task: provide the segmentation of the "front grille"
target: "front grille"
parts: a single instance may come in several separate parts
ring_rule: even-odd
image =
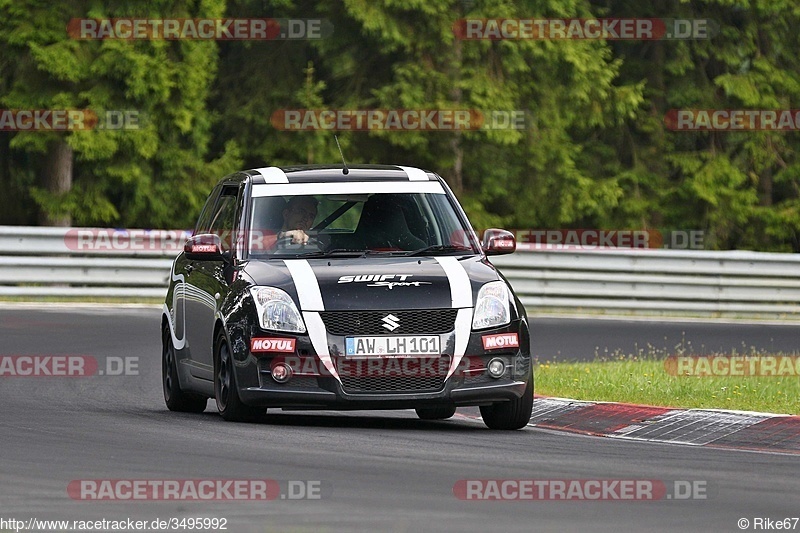
[[[403,377],[392,376],[388,377],[341,377],[344,391],[349,394],[380,393],[403,393],[436,392],[442,390],[444,383],[444,376],[436,377]]]
[[[384,335],[441,334],[453,331],[458,309],[442,309],[403,311],[335,311],[321,312],[320,314],[328,332],[333,335],[345,336],[354,335]],[[390,314],[397,318],[398,327],[392,331],[383,326],[387,323],[382,320]]]
[[[349,394],[392,393],[416,393],[437,392],[443,390],[446,376],[446,372],[428,371],[415,375],[407,375],[399,374],[395,371],[386,372],[389,375],[382,375],[374,369],[359,376],[360,372],[355,372],[356,375],[350,375],[345,371],[340,374],[343,390]],[[448,369],[450,362],[450,356],[444,356],[441,364],[437,364],[433,368]],[[337,369],[341,368],[337,360]]]

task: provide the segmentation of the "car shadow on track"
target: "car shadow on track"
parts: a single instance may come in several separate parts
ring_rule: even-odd
[[[457,415],[451,419],[439,421],[427,421],[418,419],[413,411],[397,411],[397,416],[382,416],[380,412],[372,413],[362,411],[356,412],[285,411],[276,411],[267,413],[250,422],[229,423],[245,426],[255,426],[260,425],[273,426],[365,429],[430,430],[460,432],[489,431],[486,427],[477,420]],[[212,422],[227,423],[215,412],[210,409],[201,414],[172,413],[164,410],[153,410],[148,413],[147,417],[155,417],[163,421],[168,420],[175,422],[179,420],[188,422],[199,419],[206,423]]]
[[[302,412],[283,412],[274,414],[269,413],[261,418],[260,422],[270,425],[285,426],[303,426],[372,429],[407,429],[449,431],[455,431],[460,432],[487,429],[463,418],[457,418],[439,421],[426,421],[417,419],[413,413],[407,413],[408,418],[402,417],[389,417],[367,414],[350,414],[346,415],[336,414],[325,415]]]

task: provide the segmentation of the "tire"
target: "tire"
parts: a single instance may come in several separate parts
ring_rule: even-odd
[[[220,414],[226,421],[245,422],[253,421],[265,413],[266,409],[255,408],[242,403],[238,393],[233,366],[233,360],[225,334],[220,330],[215,342],[214,357],[214,388],[217,407]]]
[[[443,420],[451,418],[456,413],[456,406],[438,406],[440,407],[420,408],[415,409],[418,417],[422,420]]]
[[[181,412],[200,413],[204,411],[207,405],[208,398],[193,394],[183,392],[180,387],[177,369],[176,353],[168,327],[164,327],[162,333],[162,384],[165,402],[170,411]]]
[[[513,430],[520,429],[526,426],[530,420],[532,411],[533,401],[533,376],[531,373],[528,383],[522,396],[515,400],[503,402],[499,402],[486,406],[481,406],[480,411],[484,422],[488,428],[496,430]]]

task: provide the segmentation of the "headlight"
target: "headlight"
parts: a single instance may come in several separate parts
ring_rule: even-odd
[[[509,293],[506,284],[502,281],[495,281],[483,285],[479,291],[476,305],[475,306],[472,325],[472,329],[476,330],[506,325],[510,323]]]
[[[264,329],[296,333],[306,333],[306,328],[298,310],[291,298],[285,291],[276,288],[256,286],[249,288],[256,306],[260,327]]]

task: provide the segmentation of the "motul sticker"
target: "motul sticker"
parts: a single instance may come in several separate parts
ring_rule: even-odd
[[[251,340],[251,352],[275,352],[290,353],[295,351],[295,345],[296,339],[292,338],[255,338]]]
[[[194,245],[190,248],[192,253],[213,253],[217,251],[217,246],[212,244],[202,244],[198,245]]]
[[[505,333],[503,334],[486,335],[482,337],[483,346],[484,350],[500,349],[507,348],[514,348],[519,347],[518,334],[516,333]]]

